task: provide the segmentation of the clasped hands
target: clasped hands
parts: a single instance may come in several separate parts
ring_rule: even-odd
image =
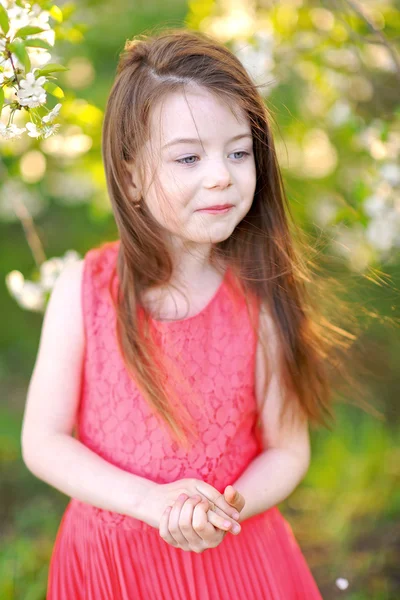
[[[209,548],[214,548],[220,544],[228,531],[236,535],[242,530],[239,524],[240,513],[245,504],[245,498],[229,484],[222,494],[212,486],[200,480],[189,478],[166,484],[161,484],[157,494],[158,498],[164,497],[166,501],[163,506],[162,514],[158,525],[160,537],[173,546],[188,551],[200,553]]]

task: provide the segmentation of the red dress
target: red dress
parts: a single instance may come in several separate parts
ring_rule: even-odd
[[[86,341],[85,359],[77,426],[77,439],[102,457],[120,468],[160,483],[165,483],[188,477],[203,479],[221,492],[236,480],[262,449],[256,425],[257,419],[254,374],[257,341],[250,324],[244,298],[234,294],[230,285],[232,275],[229,268],[218,290],[206,307],[195,316],[172,322],[151,320],[158,332],[163,351],[174,361],[178,361],[190,383],[201,396],[202,406],[192,405],[188,394],[179,395],[198,425],[201,435],[188,451],[180,448],[159,425],[155,416],[128,375],[118,350],[115,332],[115,315],[108,287],[109,279],[116,262],[119,244],[118,240],[90,250],[85,256],[82,289],[82,303]],[[71,498],[60,523],[49,569],[48,600],[276,600],[321,600],[321,596],[289,525],[276,506],[242,522],[242,532],[237,536],[228,533],[219,546],[199,554],[172,547],[160,537],[158,530],[136,519],[94,507]]]

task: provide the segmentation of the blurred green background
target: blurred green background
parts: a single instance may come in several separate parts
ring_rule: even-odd
[[[397,407],[400,394],[399,280],[400,266],[400,113],[399,4],[395,2],[305,2],[301,0],[252,2],[203,0],[161,2],[116,0],[59,4],[64,20],[50,23],[57,35],[51,62],[63,63],[70,69],[57,77],[64,94],[61,115],[62,126],[56,135],[40,140],[25,138],[0,142],[0,276],[1,335],[0,346],[1,407],[0,412],[1,503],[0,508],[0,599],[44,600],[48,565],[59,521],[69,499],[34,477],[22,463],[20,447],[21,417],[40,337],[43,312],[40,307],[44,296],[39,267],[45,260],[49,270],[70,249],[82,255],[90,248],[117,235],[106,192],[100,149],[101,127],[106,99],[114,77],[119,54],[126,40],[153,27],[188,27],[211,33],[235,52],[258,83],[274,119],[274,132],[287,192],[296,221],[317,241],[324,276],[335,277],[351,304],[360,335],[349,355],[355,378],[362,382],[369,409],[358,408],[356,394],[348,390],[336,407],[337,423],[333,430],[312,430],[313,461],[305,480],[282,506],[325,599],[392,600],[400,599],[400,447],[400,419]],[[28,282],[23,295],[14,295],[4,282],[12,271],[20,271]]]

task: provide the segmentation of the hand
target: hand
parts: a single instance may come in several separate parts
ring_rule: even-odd
[[[186,478],[166,484],[158,484],[154,482],[149,483],[148,492],[144,498],[141,507],[141,520],[155,528],[159,529],[161,519],[166,506],[172,506],[180,494],[185,494],[189,497],[196,496],[200,496],[203,500],[207,499],[215,504],[215,509],[209,513],[209,517],[214,525],[223,527],[223,520],[227,520],[232,522],[232,524],[236,523],[235,518],[239,518],[239,512],[227,502],[224,496],[217,489],[203,481],[193,478]]]
[[[245,500],[242,494],[231,485],[230,485],[225,488],[224,497],[227,503],[236,511],[235,518],[234,524],[230,523],[229,529],[221,522],[220,517],[216,517],[216,514],[213,509],[208,512],[208,521],[212,523],[216,527],[218,527],[224,530],[228,530],[235,534],[239,533],[241,529],[235,529],[235,523],[240,521],[240,513],[244,507],[245,503]],[[229,521],[226,522],[229,524]]]
[[[210,502],[206,499],[202,499],[200,495],[189,497],[185,494],[180,494],[173,506],[167,506],[162,516],[160,523],[159,532],[162,539],[174,547],[187,551],[191,551],[200,553],[209,548],[215,548],[221,543],[225,536],[227,531],[232,525],[231,521],[224,521],[221,517],[216,515],[210,508]],[[213,526],[210,521],[210,515],[217,520],[221,520],[220,524],[224,529]],[[240,530],[240,526],[236,524],[236,527]]]
[[[240,531],[240,526],[235,530],[231,522],[216,514],[210,507],[210,502],[196,495],[189,499],[186,494],[181,494],[172,507],[168,506],[162,516],[159,529],[160,535],[170,545],[199,553],[208,548],[216,547],[224,538],[228,530],[237,535]],[[225,487],[224,496],[226,501],[239,512],[243,509],[246,500],[232,485]]]

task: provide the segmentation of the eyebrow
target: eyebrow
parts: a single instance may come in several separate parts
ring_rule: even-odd
[[[182,143],[200,143],[200,140],[197,138],[179,138],[174,140],[173,140],[162,147],[162,149],[164,149],[173,145],[179,144]],[[235,136],[228,141],[229,142],[235,141],[242,138],[247,137],[252,138],[252,134],[250,133],[243,133]]]

